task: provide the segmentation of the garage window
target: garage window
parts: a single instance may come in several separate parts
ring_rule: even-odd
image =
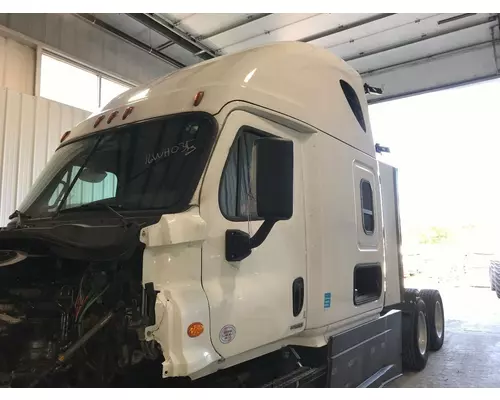
[[[373,192],[370,182],[366,180],[361,180],[361,197],[362,217],[362,221],[364,232],[368,235],[372,235],[374,232],[374,222],[375,224],[374,215]]]
[[[40,87],[40,96],[54,101],[74,107],[92,112],[97,111],[100,107],[104,106],[113,98],[131,88],[131,85],[108,78],[97,72],[50,54],[44,53],[41,58]]]
[[[355,90],[350,84],[343,80],[340,80],[340,85],[342,89],[346,99],[351,109],[362,129],[366,132],[366,126],[362,109],[361,104]]]

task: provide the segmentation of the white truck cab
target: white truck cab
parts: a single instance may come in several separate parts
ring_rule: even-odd
[[[60,358],[46,356],[49,367],[40,367],[20,384],[38,385],[66,372],[69,358],[79,359],[83,348],[88,356],[92,342],[110,335],[130,336],[131,325],[137,337],[119,342],[129,355],[116,369],[125,369],[146,359],[162,363],[162,378],[185,378],[192,382],[212,382],[237,367],[252,375],[257,361],[276,353],[294,361],[280,372],[281,378],[258,383],[265,386],[305,385],[315,381],[328,386],[380,386],[401,374],[403,364],[416,370],[425,367],[428,349],[440,349],[444,338],[444,315],[438,291],[404,291],[400,250],[401,242],[397,192],[397,170],[377,160],[362,79],[356,71],[330,52],[305,43],[281,43],[268,45],[203,62],[123,93],[62,137],[60,146],[20,207],[11,226],[0,232],[1,273],[33,261],[38,266],[40,257],[75,266],[73,275],[57,284],[57,293],[68,287],[68,306],[53,318],[64,319],[65,340],[37,331]],[[23,323],[9,323],[9,329],[28,323],[31,318],[6,313],[6,317],[22,319]],[[85,369],[85,363],[75,363],[72,369]],[[31,335],[28,341],[43,340]],[[127,320],[126,328],[116,322]]]

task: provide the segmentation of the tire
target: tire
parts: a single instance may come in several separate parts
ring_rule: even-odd
[[[429,331],[427,328],[427,314],[425,302],[419,298],[409,312],[405,312],[403,315],[403,320],[402,333],[403,331],[402,346],[403,353],[402,355],[403,367],[408,370],[415,371],[420,371],[424,369],[427,363],[428,357]],[[421,327],[424,326],[424,331],[420,330],[420,336],[421,342],[419,342],[419,327]]]
[[[496,262],[490,261],[489,271],[490,285],[491,290],[494,291],[496,290],[496,271],[497,267]]]
[[[420,290],[420,296],[426,305],[427,313],[427,323],[429,334],[429,349],[435,351],[440,350],[444,342],[445,330],[445,323],[443,302],[438,290],[428,289]]]
[[[495,287],[495,291],[498,298],[500,298],[500,273],[498,265],[495,264],[494,268],[492,272],[494,285]]]
[[[416,304],[416,302],[419,296],[419,290],[417,289],[413,289],[405,288],[404,291],[404,302],[407,304]]]

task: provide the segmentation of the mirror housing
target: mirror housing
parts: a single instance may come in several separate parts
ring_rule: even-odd
[[[267,221],[289,220],[293,214],[293,141],[268,137],[255,140],[253,156],[252,181],[252,192],[254,193],[256,201],[256,212],[257,216]]]
[[[290,219],[293,214],[293,186],[294,164],[293,141],[267,137],[256,140],[253,149],[251,182],[252,192],[255,196],[255,214],[264,221],[254,236],[250,237],[248,233],[238,230],[226,230],[226,260],[230,262],[241,261],[250,255],[253,248],[260,246],[265,240],[277,221]]]
[[[90,183],[99,183],[103,181],[106,178],[107,174],[106,172],[103,172],[92,170],[86,167],[80,174],[79,179],[85,182]]]

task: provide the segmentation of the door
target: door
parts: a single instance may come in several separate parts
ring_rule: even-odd
[[[305,232],[303,196],[301,141],[305,139],[302,134],[242,111],[233,111],[226,120],[202,186],[200,208],[201,217],[206,221],[209,228],[208,238],[202,247],[202,280],[210,308],[210,332],[214,346],[221,355],[226,358],[266,345],[302,331],[305,325],[306,271]],[[252,164],[252,149],[254,141],[263,135],[270,135],[294,141],[294,206],[292,219],[277,222],[264,242],[245,259],[239,262],[227,262],[225,258],[225,234],[227,229],[237,229],[254,235],[263,221],[256,220],[249,206],[252,198],[250,180]]]

